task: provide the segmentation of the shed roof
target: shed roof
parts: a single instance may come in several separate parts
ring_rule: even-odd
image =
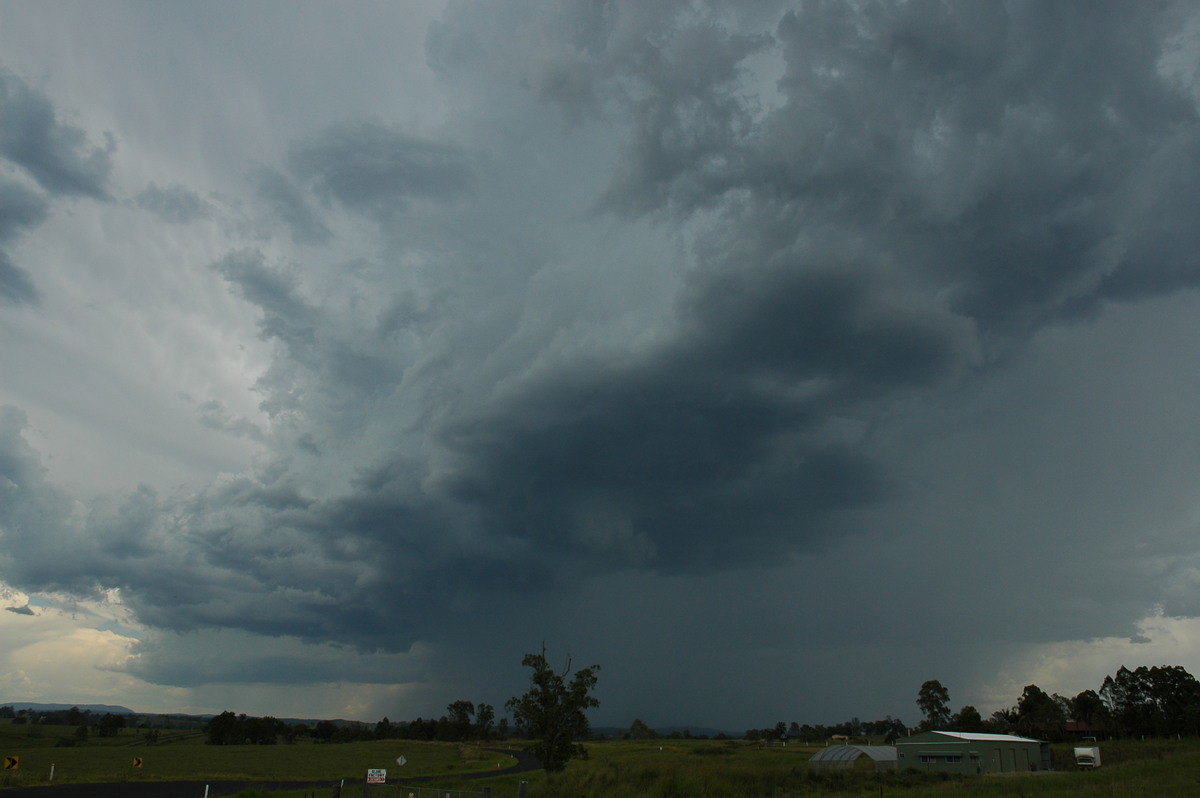
[[[913,742],[929,742],[927,735],[936,735],[954,738],[966,741],[989,742],[1005,742],[1034,743],[1040,741],[1029,738],[1006,734],[946,731],[936,730],[897,740],[897,744],[903,744],[909,740]]]
[[[810,758],[809,764],[820,763],[826,763],[831,766],[837,763],[848,763],[861,756],[865,755],[877,762],[897,762],[897,749],[893,746],[870,746],[848,745],[837,745],[823,748]]]

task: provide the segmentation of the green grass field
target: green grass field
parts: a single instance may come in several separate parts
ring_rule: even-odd
[[[1069,745],[1054,746],[1056,761],[1064,763],[1064,769],[1053,773],[962,777],[909,771],[876,773],[865,758],[858,760],[859,766],[845,771],[809,771],[806,760],[819,749],[797,745],[765,748],[741,742],[655,740],[655,741],[589,743],[589,760],[572,762],[564,773],[547,776],[541,772],[461,784],[466,789],[480,789],[482,784],[491,784],[493,798],[515,798],[519,779],[529,780],[529,798],[763,798],[799,798],[803,796],[919,798],[965,798],[1111,796],[1170,798],[1200,795],[1200,740],[1101,743],[1105,766],[1090,774],[1066,768],[1072,760]]]
[[[93,735],[84,746],[56,747],[58,739],[74,737],[75,727],[0,725],[0,757],[19,757],[18,769],[2,771],[0,787],[48,785],[53,767],[53,783],[114,781],[225,780],[268,781],[361,780],[368,768],[386,768],[391,776],[409,773],[416,775],[451,774],[510,766],[512,759],[468,745],[390,740],[345,744],[318,744],[310,742],[264,746],[206,746],[203,734],[162,732],[157,745],[141,745],[141,732],[126,729],[116,738],[100,738]],[[402,769],[396,761],[400,755],[407,760]],[[141,758],[141,767],[134,767],[135,758]]]
[[[1102,742],[1104,768],[1089,774],[1064,768],[1054,773],[963,777],[907,771],[876,773],[863,758],[855,768],[843,771],[810,771],[806,762],[817,749],[800,745],[765,747],[737,741],[669,740],[588,743],[589,759],[573,761],[565,772],[551,776],[538,772],[463,781],[457,775],[509,766],[511,761],[472,746],[394,740],[330,745],[302,742],[272,746],[207,746],[202,736],[163,739],[155,746],[130,746],[141,738],[133,729],[111,739],[92,738],[85,747],[54,748],[57,739],[73,735],[73,728],[0,726],[0,756],[20,756],[20,769],[4,772],[0,787],[48,784],[51,764],[55,769],[55,782],[190,780],[231,781],[361,781],[367,768],[386,767],[390,777],[439,775],[432,784],[448,789],[480,791],[487,784],[494,798],[515,798],[520,780],[529,781],[529,798],[684,798],[798,798],[802,796],[924,798],[963,796],[967,798],[1113,796],[1169,798],[1200,795],[1200,740]],[[276,798],[327,798],[330,792],[309,789],[269,793]],[[1055,746],[1056,762],[1070,763],[1070,746]],[[371,795],[397,797],[396,787],[375,788]],[[132,767],[134,756],[143,758],[142,768]],[[395,764],[401,754],[408,760],[402,769]]]

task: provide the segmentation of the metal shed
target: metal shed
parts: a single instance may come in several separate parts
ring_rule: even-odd
[[[1026,772],[1052,769],[1048,743],[1015,735],[942,731],[929,731],[898,740],[896,746],[898,753],[898,767],[949,771],[964,773]]]
[[[873,760],[875,770],[895,769],[897,765],[897,749],[893,746],[876,746],[838,745],[824,748],[809,759],[809,767],[829,769],[847,769],[853,767],[855,760],[864,755]]]

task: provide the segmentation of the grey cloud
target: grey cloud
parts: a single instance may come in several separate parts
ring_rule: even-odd
[[[639,214],[667,208],[684,215],[719,204],[741,225],[729,233],[747,240],[820,229],[825,237],[870,242],[912,277],[939,286],[946,308],[978,320],[986,330],[1031,330],[1059,316],[1083,313],[1101,297],[1135,296],[1194,282],[1194,226],[1184,217],[1197,189],[1185,164],[1196,160],[1200,124],[1188,91],[1156,68],[1169,19],[1116,3],[1087,8],[1029,3],[958,6],[921,2],[874,8],[815,3],[784,15],[775,33],[785,60],[783,105],[758,116],[736,90],[737,65],[761,45],[758,39],[701,28],[688,33],[704,45],[664,47],[659,59],[632,60],[623,73],[650,86],[649,99],[628,101],[634,122],[620,167],[601,200],[602,207]],[[672,43],[684,40],[686,29],[676,29]]]
[[[157,683],[184,686],[236,683],[268,683],[306,685],[344,682],[394,684],[402,673],[423,672],[426,667],[420,652],[409,651],[395,654],[368,653],[337,645],[311,645],[289,638],[274,638],[269,652],[262,653],[254,636],[228,629],[219,629],[184,635],[159,632],[150,634],[134,646],[130,660],[122,669]]]
[[[26,271],[14,265],[4,251],[0,249],[0,300],[7,303],[16,305],[23,304],[35,304],[38,300],[38,293],[31,279]]]
[[[70,520],[72,499],[51,483],[37,453],[22,437],[28,423],[24,412],[11,406],[0,406],[0,541],[5,553],[0,559],[5,565],[5,581],[16,586],[37,589],[56,589],[89,593],[104,574],[88,575],[64,564],[63,553],[88,549],[88,544],[75,538]],[[19,567],[11,567],[14,561],[19,562]]]
[[[538,551],[589,561],[591,569],[636,566],[664,570],[718,569],[737,561],[756,560],[771,552],[815,548],[829,541],[837,511],[870,504],[886,495],[886,479],[875,465],[829,433],[814,401],[774,388],[757,374],[750,377],[706,364],[702,352],[686,359],[664,352],[631,367],[604,367],[596,363],[534,383],[475,418],[451,424],[445,432],[445,443],[464,458],[464,468],[446,487],[456,499],[479,508],[503,533],[530,541]],[[732,534],[739,541],[735,551],[726,546]]]
[[[41,223],[48,214],[48,203],[38,194],[15,181],[0,177],[0,243],[6,243],[17,237],[20,233]]]
[[[40,195],[16,181],[0,177],[0,299],[11,304],[35,304],[38,299],[38,293],[28,273],[13,263],[3,247],[13,241],[26,231],[39,225],[48,215],[48,204]]]
[[[1111,321],[1113,301],[1152,296],[1195,285],[1197,120],[1185,92],[1157,72],[1164,18],[1127,5],[943,4],[918,1],[895,5],[804,4],[794,13],[661,3],[561,4],[543,15],[454,3],[430,35],[430,57],[466,109],[451,114],[456,145],[377,122],[350,122],[301,136],[280,163],[249,175],[258,202],[296,244],[332,242],[344,210],[375,222],[344,262],[323,262],[327,249],[277,257],[278,239],[217,259],[212,272],[255,310],[272,361],[254,385],[270,423],[257,428],[216,400],[196,406],[202,425],[262,444],[256,467],[182,494],[141,489],[95,501],[82,521],[22,437],[19,412],[0,416],[0,565],[29,584],[81,591],[113,585],[144,625],[210,639],[290,638],[396,653],[421,640],[464,653],[502,617],[604,640],[615,660],[632,630],[679,657],[714,637],[736,641],[721,666],[734,675],[747,658],[906,653],[910,674],[953,636],[952,652],[1126,632],[1151,602],[1184,614],[1197,607],[1193,531],[1167,516],[1195,500],[1184,476],[1168,490],[1162,473],[1195,474],[1191,458],[1162,466],[1163,451],[1194,450],[1171,425],[1136,458],[1115,434],[1146,400],[1112,391],[1136,353],[1074,397],[1066,364],[1093,362],[1132,338],[1119,328],[1103,341],[1059,321]],[[235,662],[178,656],[167,633],[139,648],[133,673],[178,684],[269,679],[307,684],[331,678],[330,659],[300,666],[248,651]],[[937,585],[965,611],[934,626],[884,609]],[[40,196],[12,182],[0,218],[0,245],[39,223]],[[169,221],[199,218],[195,194],[173,183],[135,201]],[[750,65],[777,57],[782,78],[771,101],[756,99]],[[1146,395],[1191,398],[1191,384],[1157,383]],[[1103,595],[1079,597],[1080,573],[1104,580]],[[1129,352],[1151,352],[1170,332],[1157,329]],[[562,183],[536,185],[551,163]],[[1146,527],[1177,529],[1152,541]]]
[[[926,307],[906,308],[886,296],[867,270],[851,268],[811,268],[787,259],[772,267],[721,270],[696,283],[688,297],[689,323],[698,349],[697,358],[752,377],[759,373],[788,381],[823,380],[838,384],[833,394],[842,400],[897,387],[926,386],[955,373],[971,360],[975,348],[973,326],[958,317]]]
[[[778,29],[789,67],[781,84],[790,102],[764,125],[759,167],[783,200],[820,203],[807,212],[830,223],[880,230],[879,244],[901,255],[906,267],[944,284],[951,308],[977,319],[987,328],[1029,329],[1095,304],[1095,286],[1111,269],[1111,251],[1125,248],[1131,191],[1172,138],[1200,135],[1195,110],[1185,93],[1157,71],[1164,20],[1115,3],[1088,8],[1028,3],[971,8],[916,2],[868,16],[830,6],[786,16]],[[1047,46],[1050,40],[1070,40],[1069,47]]]
[[[275,169],[263,167],[255,171],[251,177],[257,188],[259,195],[286,224],[294,241],[304,244],[320,244],[332,238],[332,232],[309,206],[308,201],[298,187],[283,174]]]
[[[646,41],[634,61],[633,77],[642,84],[630,100],[632,113],[637,120],[619,168],[598,203],[598,207],[634,215],[665,207],[693,209],[718,203],[726,193],[743,183],[744,155],[739,143],[752,129],[752,110],[737,92],[738,64],[771,41],[767,35],[744,35],[726,31],[714,24],[680,25],[658,47]]]
[[[260,326],[264,338],[276,338],[286,343],[294,357],[314,345],[315,310],[297,294],[299,279],[295,274],[269,267],[261,253],[256,251],[246,251],[229,255],[214,265],[215,269],[240,291],[243,297],[264,311]]]
[[[213,211],[213,206],[193,191],[179,184],[172,184],[162,188],[152,182],[132,200],[136,206],[151,212],[164,221],[175,224],[187,224],[197,220],[209,218]]]
[[[198,405],[197,410],[200,415],[201,423],[208,428],[225,432],[238,437],[244,437],[259,441],[264,441],[266,436],[259,426],[247,419],[233,416],[218,402],[213,399]]]
[[[31,616],[37,615],[36,614],[29,605],[25,604],[24,606],[18,607],[5,607],[6,610],[15,614]]]
[[[91,146],[84,131],[61,121],[49,99],[19,78],[5,71],[0,71],[0,154],[29,173],[50,194],[83,196],[98,199],[108,199],[106,184],[112,166],[110,155],[113,146],[110,140],[104,149]]]
[[[109,151],[91,147],[83,131],[60,121],[50,100],[22,80],[0,67],[0,156],[21,169],[51,195],[82,196],[105,200],[108,195],[105,186],[111,167]],[[49,201],[16,180],[0,176],[0,303],[33,305],[39,301],[39,294],[29,273],[15,263],[5,247],[22,233],[39,225],[49,214]]]
[[[313,139],[299,143],[289,155],[288,165],[291,172],[311,185],[319,195],[331,198],[353,210],[373,215],[394,213],[413,199],[447,201],[470,195],[475,185],[474,171],[464,154],[452,145],[418,138],[378,123],[356,122],[332,127]]]
[[[290,267],[269,266],[261,252],[248,249],[228,256],[212,265],[245,299],[263,311],[259,324],[261,338],[282,343],[288,356],[275,359],[258,383],[264,397],[261,407],[273,415],[302,406],[316,417],[341,417],[349,426],[367,420],[345,410],[359,406],[371,396],[386,393],[402,377],[403,365],[396,363],[397,351],[387,340],[356,338],[354,324],[343,325],[337,315],[325,312],[305,296],[299,271]]]

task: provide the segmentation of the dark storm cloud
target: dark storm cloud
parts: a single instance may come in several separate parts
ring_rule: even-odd
[[[49,99],[19,78],[0,69],[0,155],[23,169],[51,194],[82,196],[105,200],[108,196],[106,184],[112,165],[110,157],[112,146],[111,140],[105,149],[93,147],[82,130],[61,121]]]
[[[870,286],[859,274],[811,273],[781,268],[721,274],[699,282],[682,307],[678,339],[635,362],[584,362],[547,375],[498,402],[480,417],[450,425],[445,441],[469,463],[451,491],[509,534],[529,539],[543,549],[598,562],[675,570],[720,568],[742,559],[754,561],[782,548],[800,550],[826,544],[839,511],[870,505],[887,495],[887,478],[854,439],[837,432],[838,423],[854,417],[858,403],[889,390],[927,386],[958,371],[970,351],[971,329],[949,317],[900,310],[870,295]]]
[[[343,124],[329,129],[314,139],[300,143],[293,150],[288,161],[291,172],[311,185],[318,195],[330,198],[353,210],[372,215],[390,215],[414,199],[451,200],[469,195],[475,184],[474,173],[464,154],[452,145],[418,138],[380,124],[366,121]]]
[[[864,242],[895,258],[900,269],[940,291],[949,309],[979,321],[987,331],[1027,330],[1094,306],[1100,297],[1134,296],[1196,283],[1195,228],[1186,215],[1198,189],[1184,165],[1196,162],[1198,131],[1195,105],[1181,85],[1157,69],[1170,18],[1118,3],[1081,6],[1028,3],[963,5],[917,2],[900,4],[811,3],[784,15],[775,32],[786,64],[779,86],[787,101],[755,121],[734,90],[735,66],[752,48],[729,33],[705,31],[706,47],[662,47],[662,57],[629,70],[653,89],[650,101],[629,103],[635,122],[617,178],[606,193],[604,205],[624,212],[669,209],[682,214],[718,204],[737,216],[731,247],[753,239],[786,245],[799,233]],[[694,83],[669,78],[676,72],[707,77]],[[701,34],[681,28],[669,42]]]
[[[181,496],[140,489],[93,503],[83,519],[45,476],[15,410],[0,416],[0,509],[9,578],[24,586],[80,591],[114,585],[142,624],[176,632],[227,629],[400,652],[419,639],[468,650],[476,633],[518,607],[530,623],[575,627],[573,598],[584,594],[598,625],[611,605],[633,615],[670,581],[679,610],[670,620],[703,627],[678,648],[698,647],[710,620],[731,635],[786,640],[778,654],[854,640],[935,645],[949,628],[969,646],[980,633],[1005,644],[1122,631],[1155,599],[1182,613],[1196,607],[1192,544],[1174,535],[1132,546],[1124,537],[1145,519],[1110,521],[1112,506],[1066,478],[1078,462],[1054,459],[1088,435],[1048,444],[1084,402],[1065,403],[1053,430],[1037,426],[1047,400],[1014,385],[982,413],[997,427],[958,439],[953,404],[994,384],[1037,337],[1112,303],[1197,285],[1199,126],[1188,90],[1159,69],[1173,7],[1124,4],[808,3],[743,13],[704,4],[564,3],[544,14],[454,4],[430,35],[430,59],[453,90],[475,95],[448,137],[416,137],[384,122],[350,121],[299,135],[279,164],[249,175],[261,212],[279,220],[303,255],[278,255],[279,240],[219,257],[212,270],[254,310],[271,361],[254,384],[268,423],[241,420],[217,400],[196,403],[202,425],[262,444],[256,467]],[[109,161],[24,84],[6,77],[3,105],[49,135],[34,141],[2,118],[0,151],[49,193],[101,196]],[[142,648],[137,673],[189,684],[215,678],[308,682],[337,672],[329,664],[291,668],[259,658],[201,667],[162,655],[155,641]],[[929,574],[970,613],[919,630],[878,605],[929,589]],[[47,212],[41,196],[13,181],[0,184],[0,246],[35,226]],[[134,202],[169,222],[186,222],[209,212],[189,188],[146,189]],[[736,574],[736,585],[772,581],[763,603],[724,594],[698,622],[688,590]],[[343,246],[344,210],[371,220],[361,262],[326,262],[318,244]],[[1085,570],[1113,589],[1061,612],[1042,612]],[[0,288],[15,302],[33,298],[29,277],[0,259]],[[856,594],[796,631],[795,617],[842,589]],[[1036,578],[1021,598],[995,600],[1030,573]],[[543,161],[566,171],[535,187]],[[762,609],[795,593],[789,614]],[[637,601],[606,592],[639,584]],[[1026,550],[1055,551],[1030,566]],[[639,618],[642,639],[662,633]],[[1095,462],[1121,460],[1116,445]],[[1095,354],[1078,343],[1072,360]]]

